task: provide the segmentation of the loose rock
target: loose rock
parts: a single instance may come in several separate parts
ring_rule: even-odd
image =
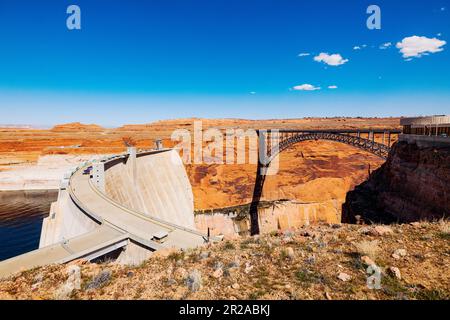
[[[368,266],[376,264],[375,263],[370,257],[366,256],[363,256],[362,255],[361,260],[364,264]]]
[[[222,277],[223,273],[223,269],[221,267],[220,269],[216,269],[213,273],[212,275],[214,278],[218,278]]]
[[[353,278],[351,276],[343,272],[342,272],[338,274],[338,279],[339,279],[345,282],[349,281]]]
[[[293,248],[291,247],[287,247],[285,250],[286,255],[288,259],[293,260],[295,258],[295,254]]]
[[[381,236],[393,234],[394,232],[391,227],[385,226],[375,226],[372,230],[371,234]]]
[[[249,263],[251,262],[246,262],[244,272],[247,274],[252,271],[254,267]]]
[[[70,265],[66,268],[66,272],[67,272],[69,276],[65,283],[59,288],[56,290],[55,295],[55,299],[60,300],[64,300],[69,298],[73,291],[73,290],[82,288],[81,287],[81,274],[80,267],[77,265]]]
[[[201,260],[202,259],[207,259],[210,255],[211,254],[207,251],[202,251],[204,252],[201,252],[199,256]]]
[[[182,279],[186,278],[187,274],[187,271],[183,268],[177,268],[174,272],[173,277],[174,275],[174,278],[179,280]]]
[[[397,249],[397,251],[396,249],[392,255],[393,258],[398,260],[399,259],[402,257],[405,257],[407,255],[407,251],[404,249]]]
[[[401,280],[401,273],[399,269],[400,268],[394,267],[390,267],[389,270],[390,273],[398,279]]]

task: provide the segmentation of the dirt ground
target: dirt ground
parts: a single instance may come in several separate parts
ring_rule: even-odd
[[[450,274],[447,269],[450,264],[450,223],[441,221],[432,223],[415,223],[402,225],[382,226],[338,225],[322,224],[269,235],[231,239],[188,251],[165,251],[157,253],[139,266],[131,267],[120,266],[111,263],[95,264],[77,261],[69,265],[52,265],[21,273],[0,282],[0,299],[285,299],[433,299],[450,299]],[[76,279],[68,275],[69,270],[79,271],[80,278]]]

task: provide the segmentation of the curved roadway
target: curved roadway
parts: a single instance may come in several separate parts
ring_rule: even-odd
[[[54,263],[64,263],[81,258],[93,259],[116,249],[125,247],[132,241],[152,251],[165,248],[177,247],[183,249],[195,247],[208,241],[207,237],[199,232],[169,223],[154,217],[150,217],[126,208],[108,197],[94,186],[88,174],[82,174],[89,164],[75,171],[71,177],[67,189],[72,200],[81,211],[98,223],[99,227],[94,230],[73,238],[44,247],[0,262],[0,278],[9,276],[17,272]],[[154,241],[154,236],[168,235],[161,241]]]
[[[84,167],[74,173],[70,179],[69,192],[72,199],[86,214],[90,215],[93,219],[110,226],[124,233],[128,233],[131,239],[153,249],[157,249],[171,247],[188,248],[196,246],[205,242],[204,235],[196,231],[171,224],[158,219],[147,216],[129,209],[121,205],[108,197],[93,185],[88,174],[83,174]],[[160,244],[152,240],[153,236],[159,233],[168,233],[167,240]]]

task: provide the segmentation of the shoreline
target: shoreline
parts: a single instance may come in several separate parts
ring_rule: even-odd
[[[60,186],[61,180],[66,172],[87,161],[99,158],[104,155],[93,154],[88,155],[47,155],[39,156],[38,160],[34,163],[5,165],[1,166],[0,177],[0,191],[17,191],[52,190],[58,190]]]
[[[42,188],[36,189],[30,188],[32,189],[4,189],[0,188],[0,193],[13,192],[20,192],[18,191],[24,192],[37,191],[41,192],[48,191],[57,191],[60,189],[58,188],[50,188],[46,189]]]

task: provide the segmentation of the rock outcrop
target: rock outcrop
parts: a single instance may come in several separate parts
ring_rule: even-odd
[[[346,201],[343,206],[343,222],[357,223],[359,216],[366,222],[376,222],[387,223],[396,221],[403,222],[448,218],[450,211],[450,146],[426,146],[419,147],[416,143],[398,142],[393,148],[386,163],[373,173],[369,179],[347,194]]]
[[[105,131],[103,130],[105,129],[98,125],[94,124],[83,124],[79,122],[75,122],[71,123],[63,124],[59,125],[55,125],[51,130],[53,132],[98,132]]]

